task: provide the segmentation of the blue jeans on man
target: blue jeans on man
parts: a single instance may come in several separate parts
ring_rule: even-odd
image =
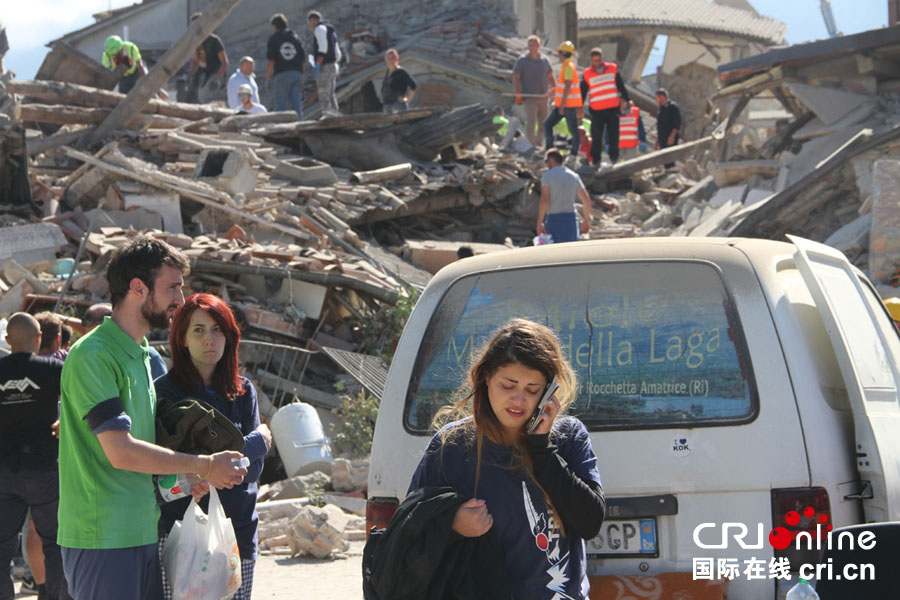
[[[580,138],[578,130],[578,124],[577,109],[573,107],[565,108],[562,115],[557,107],[553,107],[550,113],[544,122],[544,127],[546,142],[546,150],[553,148],[553,129],[558,122],[565,119],[571,136],[571,145],[570,156],[577,156],[580,148]]]
[[[302,120],[302,82],[303,76],[301,72],[296,70],[288,70],[275,74],[272,78],[272,86],[275,99],[275,111],[282,111],[290,109],[295,111]]]

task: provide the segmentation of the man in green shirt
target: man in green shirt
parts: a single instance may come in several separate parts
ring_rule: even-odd
[[[158,513],[150,474],[195,473],[216,487],[231,487],[241,482],[246,471],[231,462],[242,455],[233,451],[192,457],[154,445],[156,399],[150,372],[148,343],[145,336],[151,327],[166,329],[176,309],[183,304],[183,275],[189,270],[186,257],[160,240],[141,237],[114,251],[107,273],[113,309],[112,315],[72,347],[62,372],[62,396],[60,422],[60,489],[58,538],[70,595],[76,600],[115,598],[119,600],[157,600],[162,592],[156,541]]]
[[[112,35],[107,38],[104,47],[104,52],[101,58],[101,62],[104,67],[114,71],[120,77],[118,86],[121,93],[126,94],[133,88],[138,78],[146,75],[147,71],[137,45],[129,41],[123,41],[118,35]]]

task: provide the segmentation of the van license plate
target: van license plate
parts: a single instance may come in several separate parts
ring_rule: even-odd
[[[586,555],[596,557],[606,556],[623,557],[657,557],[658,553],[655,519],[651,518],[644,519],[605,521],[602,526],[600,533],[593,539],[586,541]]]

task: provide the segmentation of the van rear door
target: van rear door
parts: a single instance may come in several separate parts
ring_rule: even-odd
[[[897,442],[900,425],[899,381],[900,341],[892,324],[871,289],[861,279],[842,253],[825,245],[794,236],[787,236],[797,248],[796,259],[799,269],[815,301],[834,349],[847,390],[854,419],[857,468],[863,485],[861,493],[866,521],[873,522],[900,519],[900,446]]]

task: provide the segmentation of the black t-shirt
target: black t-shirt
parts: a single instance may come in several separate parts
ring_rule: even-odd
[[[58,416],[58,403],[60,395],[60,380],[63,363],[55,358],[37,356],[30,353],[15,353],[0,359],[0,462],[12,467],[46,465],[55,463],[58,453],[58,441],[52,436],[50,428]]]
[[[406,95],[408,89],[416,90],[416,83],[406,70],[399,66],[392,74],[389,69],[385,75],[382,85],[381,93],[382,97],[382,104],[388,104],[395,103],[400,98]]]
[[[220,70],[222,63],[219,57],[219,53],[224,49],[224,45],[221,39],[215,34],[211,34],[203,41],[197,51],[199,60],[199,71],[208,76],[216,75]]]
[[[267,48],[267,59],[274,61],[273,75],[289,70],[301,71],[304,59],[304,53],[303,48],[299,39],[293,31],[289,29],[285,29],[274,33],[269,37]]]
[[[666,104],[660,107],[657,117],[657,130],[660,147],[667,147],[668,138],[672,131],[676,129],[681,130],[681,115],[679,106],[675,101],[669,100]]]

